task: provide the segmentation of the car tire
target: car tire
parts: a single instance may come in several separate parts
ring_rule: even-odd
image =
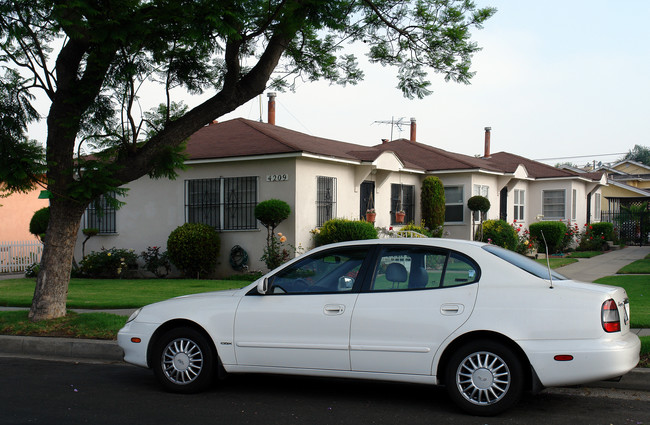
[[[163,387],[168,391],[178,393],[195,393],[205,390],[212,384],[214,377],[215,363],[218,359],[206,337],[195,329],[188,327],[178,327],[167,331],[156,343],[154,347],[152,367],[155,375]]]
[[[445,380],[447,391],[450,397],[461,409],[470,414],[482,416],[491,416],[503,412],[515,404],[522,395],[524,384],[524,379],[522,363],[515,353],[508,347],[498,342],[487,340],[477,340],[462,346],[453,353],[447,365]]]

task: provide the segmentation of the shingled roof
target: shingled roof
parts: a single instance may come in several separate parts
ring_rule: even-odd
[[[599,181],[601,173],[579,174],[551,166],[516,155],[505,152],[498,152],[487,158],[476,157],[452,152],[406,139],[400,139],[370,147],[313,136],[274,125],[240,118],[206,126],[195,133],[189,138],[186,151],[190,160],[221,159],[240,157],[297,153],[304,153],[345,160],[372,162],[385,152],[393,152],[398,156],[407,169],[431,172],[454,171],[484,171],[511,174],[521,165],[525,167],[530,177],[540,179],[548,178],[581,177]]]
[[[351,160],[374,160],[380,153],[358,145],[312,136],[274,125],[238,118],[221,123],[217,123],[204,127],[192,135],[188,140],[186,152],[191,160],[204,159],[213,159],[289,153],[305,153]]]

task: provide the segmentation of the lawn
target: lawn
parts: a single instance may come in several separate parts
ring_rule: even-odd
[[[251,282],[246,281],[228,280],[155,279],[71,279],[68,293],[67,308],[109,309],[136,308],[149,304],[182,295],[228,289],[242,288]],[[0,306],[29,307],[32,301],[35,287],[35,279],[30,278],[0,280]]]
[[[617,272],[620,274],[650,274],[650,254],[643,259],[638,260],[633,262],[634,263],[629,264],[622,268]]]

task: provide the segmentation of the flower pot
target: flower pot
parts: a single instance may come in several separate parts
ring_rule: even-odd
[[[368,212],[367,214],[366,212],[366,221],[372,223],[374,223],[376,218],[376,213],[372,213]]]
[[[404,223],[405,217],[405,212],[396,212],[395,215],[395,222],[398,223]]]

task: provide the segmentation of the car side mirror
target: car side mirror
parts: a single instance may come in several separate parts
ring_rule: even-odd
[[[341,291],[349,291],[351,290],[353,286],[355,281],[353,278],[345,276],[341,276],[338,281],[338,290]]]
[[[269,291],[269,287],[270,287],[268,278],[265,278],[259,282],[257,286],[257,290],[259,294],[264,295],[268,293]]]

